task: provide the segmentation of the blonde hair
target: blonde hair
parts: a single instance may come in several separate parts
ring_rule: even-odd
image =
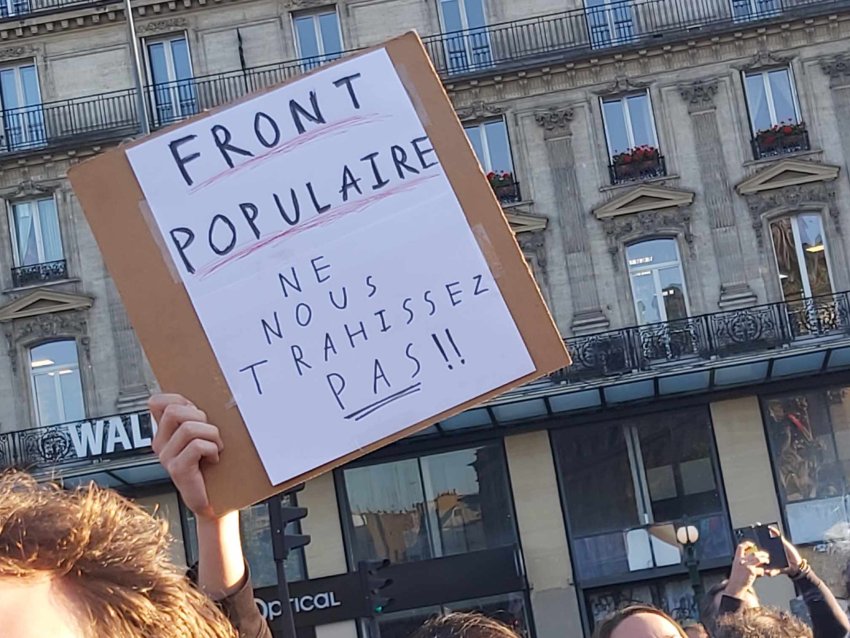
[[[93,485],[66,492],[54,484],[40,484],[22,472],[0,474],[0,578],[31,578],[46,576],[55,580],[74,607],[81,627],[93,637],[132,638],[236,638],[236,632],[210,599],[192,586],[182,571],[169,561],[167,525],[116,493]]]

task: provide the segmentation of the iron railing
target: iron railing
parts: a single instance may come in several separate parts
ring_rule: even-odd
[[[763,352],[822,337],[841,335],[850,337],[850,291],[835,294],[755,306],[739,310],[725,311],[648,325],[631,327],[589,335],[570,337],[566,340],[573,362],[570,367],[554,374],[553,379],[559,381],[576,381],[667,369],[674,362],[707,360]]]
[[[0,21],[15,20],[19,20],[24,17],[36,14],[79,8],[89,5],[104,4],[106,0],[0,0]],[[119,0],[112,0],[116,2]]]
[[[12,278],[14,287],[19,287],[43,283],[51,281],[61,280],[67,278],[67,265],[65,259],[48,262],[21,266],[12,269]]]
[[[774,157],[792,153],[807,151],[811,149],[808,131],[805,130],[797,131],[791,134],[783,134],[780,128],[778,133],[773,131],[767,131],[757,134],[751,141],[754,156],[755,160]]]
[[[134,456],[148,452],[155,427],[149,412],[139,412],[32,428],[24,430],[0,433],[0,469],[12,467],[33,472],[58,468],[90,465],[110,460]]]
[[[499,202],[503,204],[510,204],[522,201],[522,199],[519,182],[514,181],[509,183],[495,183],[491,182],[491,186]]]
[[[134,90],[129,89],[23,107],[0,111],[2,122],[2,135],[0,139],[0,153],[14,153],[30,151],[82,142],[121,137],[136,134],[140,130]]]
[[[609,176],[612,185],[615,185],[638,181],[667,176],[667,171],[666,162],[663,155],[657,154],[653,158],[627,163],[615,163],[609,164]]]
[[[556,61],[579,57],[598,50],[616,47],[639,47],[691,37],[696,33],[713,33],[757,23],[792,17],[805,17],[825,14],[850,7],[848,0],[622,0],[601,5],[448,33],[441,33],[423,39],[438,71],[449,76],[513,67],[521,67],[535,61]]]

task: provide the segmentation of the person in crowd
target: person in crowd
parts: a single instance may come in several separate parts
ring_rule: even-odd
[[[410,638],[520,638],[519,634],[507,626],[496,620],[477,613],[468,613],[454,612],[431,618],[412,634]]]
[[[738,613],[722,615],[718,620],[716,632],[713,638],[812,638],[813,630],[801,620],[795,616],[786,612],[767,607],[744,608]]]
[[[709,638],[709,635],[702,623],[692,620],[681,624],[688,638]]]
[[[161,395],[151,399],[152,415],[159,425],[153,445],[184,501],[196,515],[199,553],[197,587],[190,583],[183,570],[169,561],[169,535],[165,524],[114,492],[91,485],[68,492],[53,484],[40,484],[20,471],[0,476],[0,616],[3,635],[18,638],[204,638],[271,638],[271,632],[257,609],[241,546],[238,512],[218,517],[212,512],[200,467],[201,462],[216,463],[223,446],[217,428],[207,423],[205,414],[180,395]]]
[[[749,542],[741,543],[736,550],[729,579],[710,589],[701,607],[701,619],[712,637],[717,638],[720,619],[730,614],[735,614],[751,609],[758,609],[762,606],[753,586],[757,579],[764,576],[776,576],[782,573],[791,578],[806,604],[812,623],[814,638],[846,638],[850,632],[850,622],[831,591],[817,576],[796,548],[782,536],[789,567],[784,570],[768,570],[769,556]]]
[[[598,624],[593,634],[594,638],[689,638],[681,626],[666,613],[649,605],[631,605],[613,613]]]

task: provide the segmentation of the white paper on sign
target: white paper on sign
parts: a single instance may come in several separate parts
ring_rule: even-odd
[[[384,49],[348,61],[142,143],[127,151],[129,160],[272,483],[280,484],[534,371],[534,365],[411,102]]]

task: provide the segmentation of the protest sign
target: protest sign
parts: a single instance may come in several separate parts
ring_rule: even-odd
[[[568,364],[565,348],[417,36],[409,34],[380,47],[73,168],[70,177],[161,386],[188,395],[223,429],[226,450],[219,465],[207,471],[213,505],[220,511],[249,504],[441,419],[503,390]]]

